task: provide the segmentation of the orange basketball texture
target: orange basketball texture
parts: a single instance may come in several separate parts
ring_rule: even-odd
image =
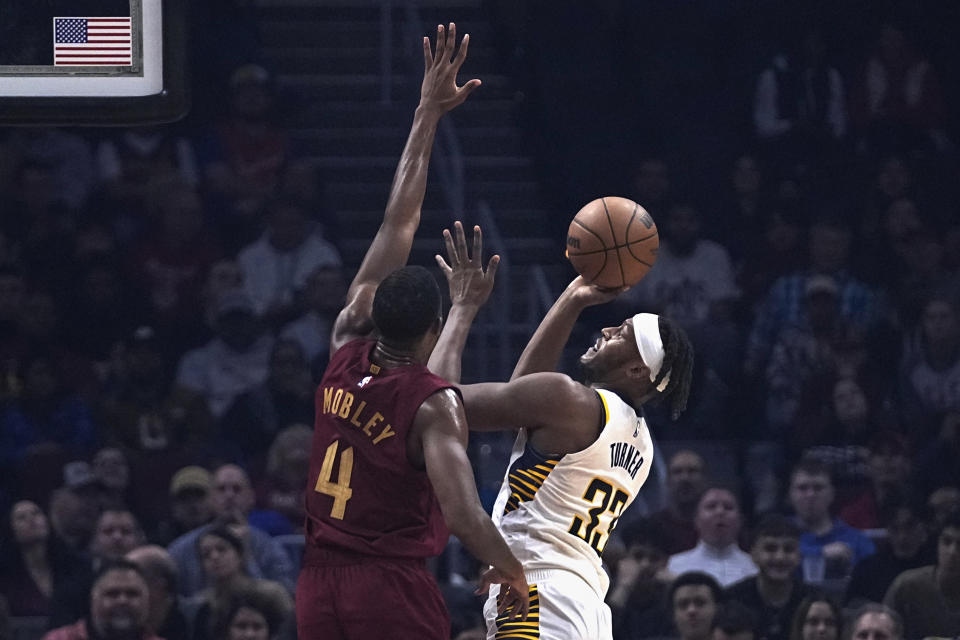
[[[641,280],[655,263],[659,246],[659,238],[656,225],[648,212],[641,206],[629,199],[618,197],[603,197],[588,203],[576,215],[569,226],[566,244],[566,255],[575,268],[586,280],[603,288],[617,288],[634,285]]]

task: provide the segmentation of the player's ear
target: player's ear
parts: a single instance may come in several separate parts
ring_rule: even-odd
[[[639,359],[629,365],[627,369],[627,374],[630,379],[636,381],[645,380],[650,381],[650,369]]]

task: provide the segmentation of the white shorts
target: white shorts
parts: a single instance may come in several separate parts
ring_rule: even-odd
[[[487,626],[487,640],[612,640],[612,625],[610,609],[591,586],[575,573],[562,570],[527,571],[526,576],[531,589],[530,612],[526,621],[507,622],[506,617],[497,618],[496,596],[499,592],[499,585],[493,585],[484,607],[484,614]]]

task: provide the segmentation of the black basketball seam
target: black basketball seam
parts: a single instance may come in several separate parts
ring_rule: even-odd
[[[628,248],[632,245],[644,242],[657,235],[657,231],[640,239],[634,240],[624,244],[615,245],[609,249],[607,248],[575,253],[568,250],[567,253],[570,256],[575,256],[590,255],[613,249]]]
[[[605,243],[598,233],[588,227],[574,218],[573,222],[597,238],[601,245],[605,246]],[[593,281],[605,269],[608,258],[606,254],[607,249],[605,248],[601,251],[605,253],[600,269],[594,274],[586,279],[589,281]],[[568,252],[568,256],[587,255],[600,252],[598,251],[594,251],[578,254],[572,254]]]
[[[638,256],[633,253],[632,249],[628,242],[627,249],[631,257],[652,269],[653,264],[649,264],[643,260],[641,260]],[[644,239],[648,239],[654,236],[652,235],[657,235],[656,231],[651,235]]]
[[[615,245],[617,244],[615,231],[610,214],[605,201],[605,197],[601,199],[611,232],[612,239]],[[615,249],[617,260],[617,262],[621,277],[621,286],[625,286],[625,275],[622,263],[619,254],[619,250]]]

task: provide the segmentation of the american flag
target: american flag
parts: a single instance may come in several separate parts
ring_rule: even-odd
[[[54,65],[111,66],[132,66],[131,17],[56,17],[54,21]]]

